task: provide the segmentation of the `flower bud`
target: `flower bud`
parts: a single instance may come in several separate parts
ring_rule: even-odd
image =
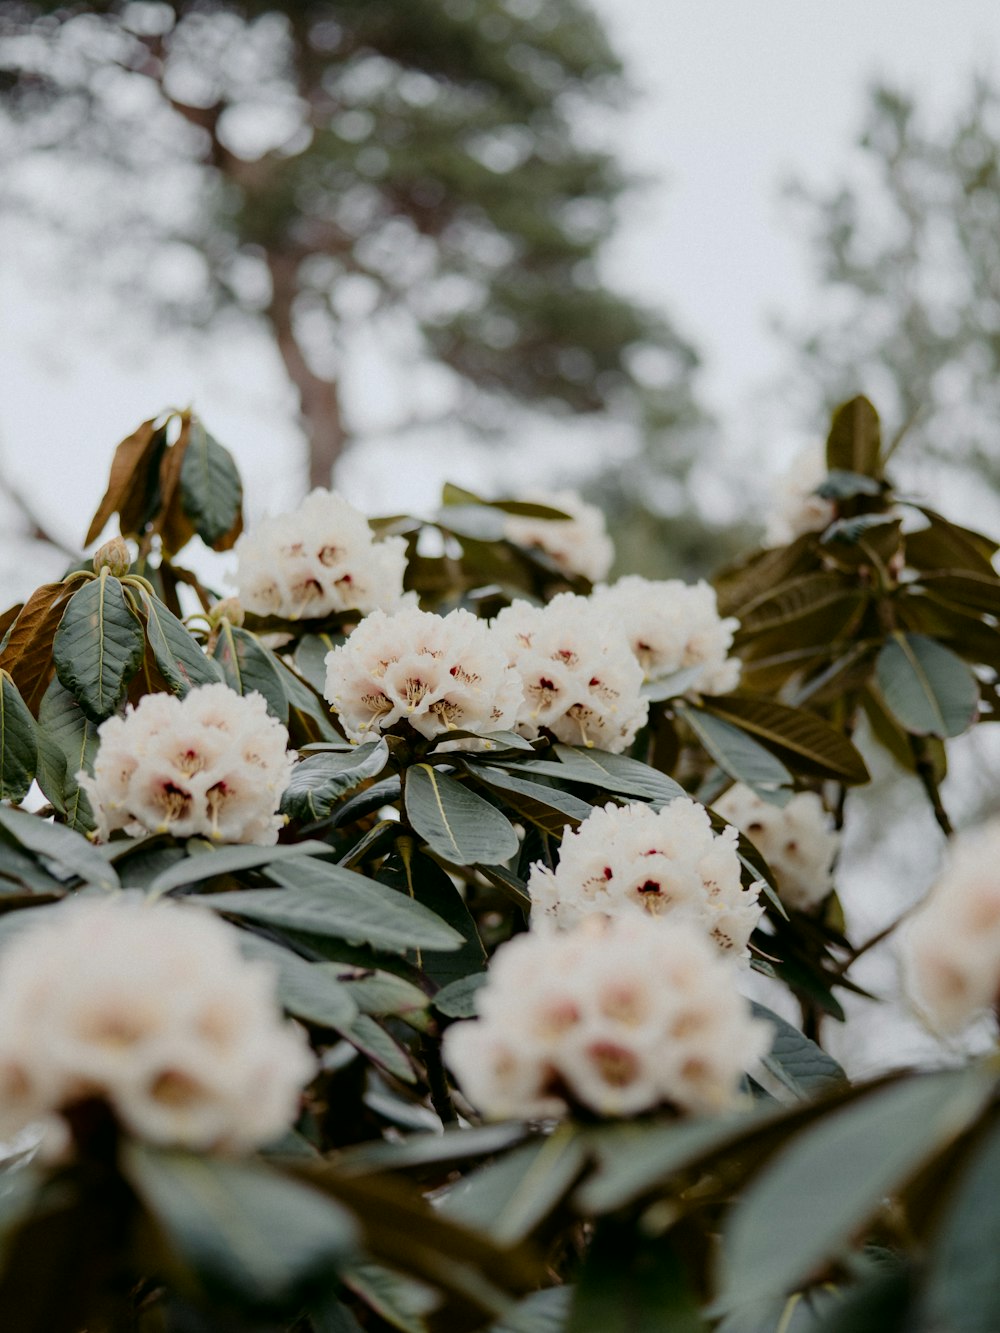
[[[119,536],[113,538],[99,547],[93,557],[93,568],[95,573],[100,573],[101,569],[106,567],[112,576],[121,577],[128,572],[131,564],[131,555],[125,540]]]
[[[224,619],[228,620],[230,624],[239,627],[243,625],[245,617],[244,609],[239,599],[235,597],[229,597],[218,602],[208,611],[208,618],[213,629]]]

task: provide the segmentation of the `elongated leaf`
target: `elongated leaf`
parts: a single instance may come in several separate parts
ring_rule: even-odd
[[[427,1030],[429,1023],[427,1012],[431,1002],[429,996],[417,986],[403,978],[384,971],[378,971],[351,978],[341,983],[361,1013],[380,1017],[391,1016],[400,1018],[418,1030]],[[335,977],[341,969],[335,964],[317,964]]]
[[[345,1149],[338,1157],[338,1172],[365,1176],[373,1171],[400,1170],[473,1160],[500,1152],[523,1141],[530,1132],[525,1125],[509,1121],[464,1129],[452,1128],[440,1133],[425,1133],[414,1135],[401,1142],[368,1142]]]
[[[0,671],[0,799],[18,803],[24,798],[34,778],[37,765],[38,752],[35,722],[8,672]]]
[[[279,944],[247,931],[240,931],[240,948],[245,957],[265,961],[277,970],[280,1003],[290,1013],[302,1019],[340,1031],[351,1026],[358,1014],[358,1007],[348,986],[340,982],[330,968],[323,964],[310,963]]]
[[[34,712],[52,674],[52,642],[67,605],[76,585],[60,583],[44,584],[34,591],[9,629],[0,658],[0,668],[8,671],[30,709]]]
[[[486,954],[474,920],[456,886],[442,868],[429,857],[416,850],[413,839],[399,838],[394,852],[386,858],[378,873],[378,879],[423,905],[461,934],[464,942],[461,948],[440,953],[421,950],[414,960],[416,965],[437,984],[443,985],[472,973],[481,973],[486,966]]]
[[[877,413],[869,400],[863,396],[858,396],[840,406],[834,414],[826,448],[827,469],[831,472],[851,472],[876,479],[881,475],[880,444],[880,425]]]
[[[533,1293],[520,1302],[517,1307],[501,1320],[490,1327],[489,1333],[563,1333],[574,1290],[571,1286],[558,1286],[544,1289]]]
[[[764,1057],[763,1063],[780,1082],[799,1097],[805,1099],[844,1089],[848,1082],[846,1074],[835,1060],[791,1024],[755,1001],[752,1005],[755,1016],[766,1020],[776,1032],[769,1054]]]
[[[435,1305],[435,1297],[426,1287],[380,1265],[365,1263],[350,1265],[343,1273],[344,1284],[358,1295],[386,1324],[402,1333],[428,1333],[428,1327],[423,1317]]]
[[[221,623],[213,656],[221,668],[227,683],[239,694],[245,695],[255,691],[261,694],[267,703],[268,711],[282,723],[288,723],[288,700],[284,690],[281,672],[269,653],[250,633],[224,619]]]
[[[822,1261],[831,1259],[880,1205],[884,1197],[903,1186],[928,1160],[952,1142],[978,1113],[996,1081],[996,1068],[988,1061],[964,1070],[910,1077],[874,1091],[829,1113],[797,1135],[747,1189],[732,1210],[725,1229],[721,1268],[723,1308],[792,1290]]]
[[[376,882],[336,866],[325,866],[322,882],[312,869],[303,871],[306,878],[316,881],[312,885],[273,890],[249,890],[214,896],[206,900],[210,906],[225,913],[319,936],[335,936],[353,944],[368,944],[375,948],[403,954],[413,948],[447,950],[461,947],[464,942],[462,935],[420,904]],[[303,870],[303,863],[297,866],[273,864],[269,870],[272,877],[292,885]]]
[[[434,1005],[442,1013],[453,1018],[474,1018],[477,1013],[476,994],[486,980],[486,974],[481,972],[461,977],[443,987],[434,997]]]
[[[897,633],[881,650],[876,662],[876,678],[887,708],[905,730],[918,735],[930,735],[944,738],[959,735],[972,723],[979,697],[978,685],[972,671],[955,653],[924,635]]]
[[[407,1051],[370,1015],[361,1013],[343,1033],[345,1039],[370,1060],[379,1065],[401,1081],[412,1084],[418,1079]]]
[[[143,592],[143,599],[147,637],[155,661],[164,677],[177,693],[183,695],[193,686],[222,681],[225,676],[216,662],[209,658],[183,624],[162,602]]]
[[[141,664],[145,649],[145,637],[141,622],[127,603],[121,582],[104,569],[98,577],[83,584],[70,599],[53,640],[53,657],[58,678],[92,720],[99,722],[112,714],[124,698],[128,683]]]
[[[216,550],[230,549],[242,529],[242,485],[232,456],[205,429],[197,418],[192,418],[190,424],[190,439],[183,458],[180,475],[180,494],[182,508],[204,542]]]
[[[922,573],[919,580],[928,594],[948,605],[958,604],[964,608],[1000,617],[1000,581],[997,577],[966,571],[956,570]]]
[[[593,807],[570,793],[556,787],[522,777],[511,771],[494,766],[467,764],[477,780],[498,793],[506,806],[518,815],[551,833],[560,835],[567,824],[575,827],[590,815]]]
[[[776,587],[768,588],[740,610],[741,627],[739,633],[741,638],[787,627],[801,620],[817,615],[824,616],[830,608],[844,599],[856,595],[852,584],[841,574],[830,572],[812,572],[791,578]]]
[[[567,782],[595,786],[610,792],[639,796],[647,800],[664,803],[687,794],[679,784],[651,767],[627,756],[613,754],[595,749],[585,749],[558,744],[552,748],[559,762],[543,759],[497,760],[498,764],[516,774],[535,773]]]
[[[260,1164],[151,1148],[131,1141],[122,1148],[122,1170],[160,1227],[181,1265],[193,1274],[208,1294],[239,1299],[242,1304],[285,1305],[310,1285],[334,1286],[337,1267],[354,1249],[356,1228],[349,1214],[326,1195]]]
[[[23,847],[59,867],[68,877],[74,875],[89,883],[110,891],[120,888],[119,878],[114,868],[82,834],[23,811],[0,807],[0,824]]]
[[[294,845],[262,846],[245,845],[213,847],[188,857],[157,876],[149,885],[148,890],[151,895],[159,896],[182,886],[198,883],[215,876],[270,866],[276,862],[288,859],[304,860],[313,854],[329,854],[330,848],[324,843],[310,839]]]
[[[97,537],[113,514],[126,507],[130,495],[145,495],[148,491],[146,474],[159,444],[162,449],[161,432],[154,430],[157,417],[140,424],[136,431],[117,446],[112,462],[108,486],[86,534],[84,545],[89,546]],[[138,531],[138,527],[131,527],[122,521],[122,532]]]
[[[710,712],[758,738],[767,746],[774,747],[788,755],[805,771],[851,784],[861,784],[869,781],[869,773],[862,757],[849,740],[814,713],[764,699],[735,695],[713,697],[705,706]]]
[[[388,761],[388,748],[384,740],[379,739],[346,752],[326,752],[311,755],[296,765],[281,801],[281,811],[294,819],[315,820],[325,817],[336,799],[369,779],[378,777]]]
[[[463,784],[424,763],[410,767],[406,774],[405,801],[406,813],[413,827],[433,851],[447,860],[462,865],[502,863],[517,853],[519,845],[516,832],[503,814]]]
[[[932,569],[969,571],[988,577],[996,577],[992,559],[998,548],[996,542],[982,534],[953,523],[929,508],[916,506],[928,521],[928,527],[907,535],[906,551],[908,563],[920,570]]]
[[[679,703],[677,709],[711,758],[725,772],[738,781],[755,788],[773,789],[792,785],[792,777],[785,765],[739,727],[702,709]]]

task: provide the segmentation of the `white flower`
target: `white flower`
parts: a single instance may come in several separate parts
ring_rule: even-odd
[[[629,746],[648,715],[648,702],[641,697],[642,669],[632,654],[622,629],[589,599],[563,592],[542,608],[518,599],[499,613],[492,624],[512,666],[517,670],[523,682],[524,700],[517,718],[519,731],[533,739],[543,727],[564,743],[592,746],[619,753]]]
[[[625,806],[611,804],[593,811],[574,831],[566,831],[555,871],[540,864],[533,865],[527,885],[532,901],[532,929],[546,926],[571,927],[595,912],[614,918],[637,914],[690,922],[713,939],[719,948],[747,960],[749,956],[748,941],[764,910],[758,901],[759,883],[743,890],[735,829],[715,834],[705,808],[692,800],[680,797],[658,811],[641,803]]]
[[[606,577],[614,558],[614,547],[607,533],[604,515],[598,507],[584,501],[578,492],[567,490],[549,494],[539,490],[522,493],[518,499],[552,508],[571,516],[564,520],[545,519],[518,515],[505,516],[504,535],[511,541],[522,546],[539,548],[562,570],[570,575],[581,575],[593,583]]]
[[[740,678],[741,664],[738,658],[727,656],[740,622],[736,618],[720,618],[714,589],[704,581],[689,585],[680,580],[651,581],[639,576],[626,576],[610,586],[597,587],[592,595],[593,604],[613,617],[623,629],[649,683],[660,680],[684,670],[699,668],[688,688],[701,693],[721,694],[736,688]]]
[[[941,1033],[954,1033],[1000,1002],[1000,819],[958,834],[949,847],[942,875],[902,936],[902,958],[907,987],[930,1026]]]
[[[628,916],[610,920],[590,919],[569,932],[520,934],[496,951],[486,982],[476,996],[480,1020],[455,1024],[445,1034],[444,1054],[469,1100],[490,1118],[558,1116],[575,1103],[605,1116],[633,1115],[664,1103],[689,1112],[722,1110],[739,1101],[740,1074],[770,1047],[771,1028],[751,1017],[749,1005],[736,989],[737,971],[696,928],[679,921]]]
[[[149,1142],[246,1151],[278,1138],[295,1118],[302,1088],[315,1071],[315,1061],[300,1030],[279,1017],[272,967],[240,957],[236,931],[205,910],[164,901],[155,905],[130,892],[113,898],[74,900],[51,910],[0,950],[0,1131],[6,1136],[34,1120],[57,1115],[82,1099],[104,1098],[126,1131]]]
[[[833,887],[832,868],[840,840],[818,795],[813,792],[796,793],[783,808],[766,802],[750,789],[738,783],[714,803],[716,812],[750,839],[773,870],[778,893],[786,906],[804,912],[813,911],[823,902]]]
[[[511,728],[523,695],[518,674],[507,665],[502,646],[487,624],[461,608],[443,617],[411,606],[389,616],[379,610],[370,614],[354,629],[347,641],[327,654],[325,696],[335,709],[348,736],[355,741],[388,729],[403,720],[428,740],[455,729],[485,733]]]
[[[836,508],[833,502],[816,494],[817,488],[827,476],[825,446],[818,442],[805,448],[796,455],[787,471],[775,484],[774,502],[768,516],[764,541],[766,546],[780,546],[791,542],[804,533],[824,530],[836,517]]]
[[[240,603],[254,615],[317,619],[350,609],[366,613],[376,608],[391,609],[400,603],[406,563],[406,543],[400,536],[377,540],[364,516],[336,493],[318,488],[293,512],[267,518],[238,540],[235,549],[239,561],[235,577]]]
[[[276,811],[292,770],[286,727],[268,714],[263,697],[255,692],[243,697],[220,682],[194,688],[182,699],[162,692],[146,695],[122,717],[110,717],[97,729],[100,740],[92,777],[84,772],[77,775],[92,805],[101,838],[122,827],[132,833],[169,832],[181,838],[197,834],[223,842],[274,844],[283,821]]]

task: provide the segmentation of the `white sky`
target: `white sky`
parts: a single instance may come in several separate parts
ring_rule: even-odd
[[[761,391],[782,365],[780,348],[767,334],[767,317],[777,310],[804,316],[811,300],[803,247],[779,198],[779,182],[793,172],[831,183],[849,162],[865,84],[877,72],[904,80],[932,107],[946,108],[958,99],[972,69],[993,67],[1000,39],[1000,5],[994,0],[841,0],[836,6],[805,0],[596,0],[643,96],[620,125],[619,147],[626,162],[660,183],[629,199],[608,268],[614,279],[651,303],[662,305],[703,351],[702,396],[719,412],[733,449],[740,454],[776,453],[775,466],[795,447],[796,425],[780,399]],[[34,267],[0,257],[0,447],[8,475],[15,475],[47,522],[74,543],[101,491],[112,446],[141,419],[167,404],[194,403],[219,438],[235,451],[247,478],[251,510],[278,507],[295,499],[296,475],[281,464],[297,450],[293,400],[271,348],[250,338],[227,339],[212,358],[176,339],[151,344],[145,331],[122,316],[129,353],[73,331],[87,315],[77,295],[60,298]],[[457,455],[451,442],[400,456],[384,446],[355,455],[340,480],[357,502],[376,509],[430,501],[445,473],[474,482],[481,458]],[[511,455],[510,473],[519,478],[539,455],[535,443]],[[551,443],[549,461],[565,465],[574,449]]]

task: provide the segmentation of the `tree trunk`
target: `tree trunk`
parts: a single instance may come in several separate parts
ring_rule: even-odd
[[[299,395],[300,419],[307,438],[309,488],[330,487],[335,466],[346,445],[347,439],[340,408],[337,384],[322,378],[313,371],[296,336],[294,326],[294,303],[297,293],[298,258],[289,254],[269,252],[267,258],[272,287],[272,294],[267,313],[284,366]]]

